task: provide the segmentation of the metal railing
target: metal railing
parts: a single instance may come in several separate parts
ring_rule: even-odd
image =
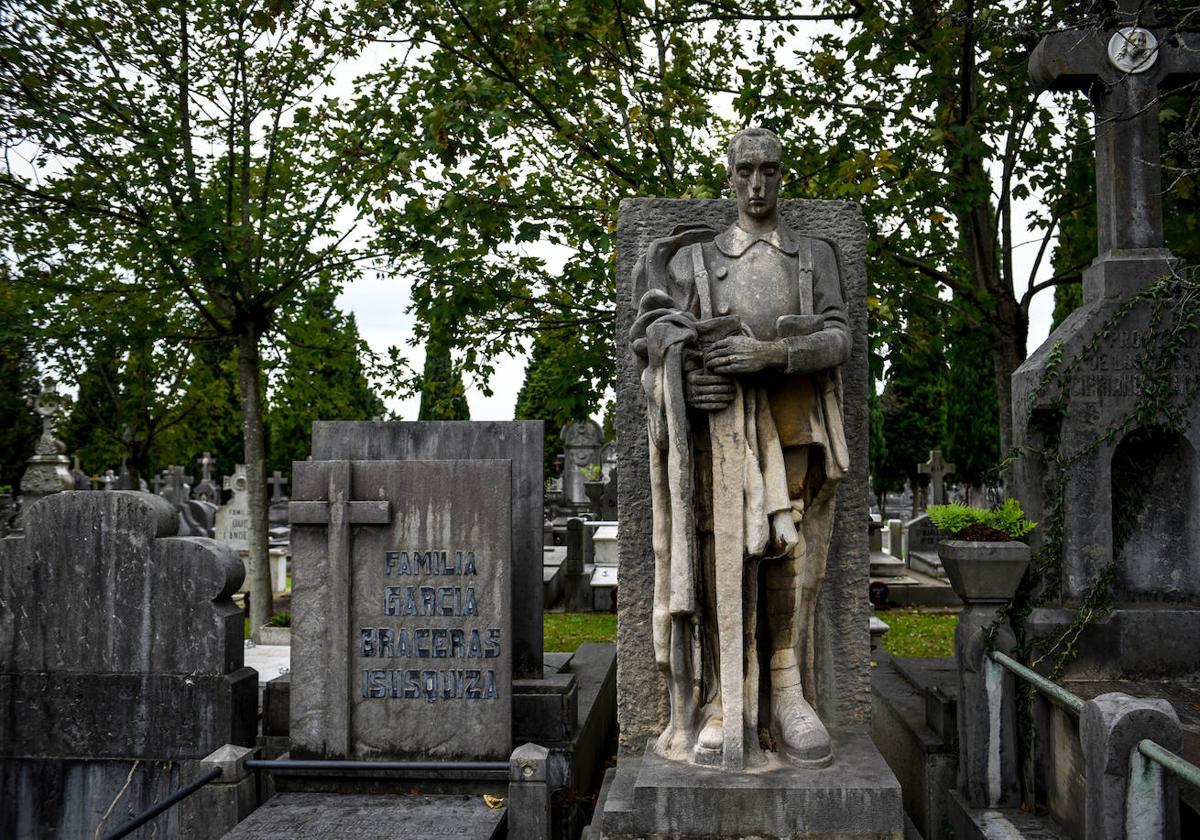
[[[251,759],[244,762],[246,768],[251,770],[292,771],[370,772],[374,771],[395,772],[457,772],[502,773],[506,779],[510,765],[507,761],[481,761],[351,760]]]
[[[129,822],[119,827],[112,832],[103,835],[103,840],[117,840],[126,836],[172,807],[198,791],[208,784],[221,776],[222,772],[220,768],[213,768],[190,784],[180,789],[166,799],[144,811]]]
[[[433,761],[309,760],[277,759],[273,760],[250,759],[243,762],[247,770],[288,771],[374,772],[471,772],[507,778],[511,764],[506,761]],[[103,836],[102,840],[120,840],[222,776],[221,768],[212,768],[194,781],[137,815],[131,820]]]
[[[1084,700],[1000,651],[993,651],[988,655],[995,662],[1031,684],[1039,691],[1079,714],[1083,711],[1085,704]],[[1139,741],[1136,746],[1136,752],[1165,769],[1169,770],[1177,777],[1200,789],[1200,767],[1186,760],[1174,752],[1147,738]],[[1127,836],[1134,836],[1133,826],[1127,826]]]

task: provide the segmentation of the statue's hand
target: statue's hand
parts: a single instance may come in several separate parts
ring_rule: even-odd
[[[786,369],[788,362],[787,347],[780,341],[766,342],[746,336],[730,336],[714,343],[705,356],[706,367],[712,372],[726,375],[751,373],[773,367]]]
[[[706,411],[716,411],[726,408],[735,398],[735,383],[728,377],[710,374],[701,369],[688,371],[686,382],[686,400],[690,407]]]

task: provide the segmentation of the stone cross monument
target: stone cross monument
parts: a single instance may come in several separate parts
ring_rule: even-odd
[[[1103,632],[1081,633],[1064,677],[1119,678],[1146,676],[1165,678],[1194,671],[1200,665],[1193,646],[1161,645],[1159,639],[1200,637],[1200,513],[1200,406],[1195,399],[1200,353],[1194,329],[1188,330],[1169,367],[1161,363],[1165,383],[1151,381],[1147,355],[1168,345],[1177,307],[1169,282],[1180,267],[1164,245],[1158,106],[1162,94],[1200,76],[1200,34],[1171,31],[1161,25],[1151,4],[1120,0],[1106,25],[1046,35],[1030,57],[1030,74],[1037,88],[1059,90],[1087,90],[1095,109],[1099,255],[1083,275],[1084,303],[1013,373],[1013,439],[1020,453],[1013,472],[1015,491],[1032,521],[1049,521],[1060,508],[1063,522],[1060,566],[1026,625],[1029,637],[1051,640],[1070,626],[1078,605],[1094,591],[1098,581],[1111,580],[1112,613],[1104,618]],[[1150,385],[1165,392],[1174,419],[1158,408],[1147,416],[1140,399]],[[1166,279],[1160,302],[1138,299],[1139,293]],[[1035,552],[1046,531],[1040,528],[1031,535]],[[1068,464],[1066,475],[1057,475],[1057,464]]]
[[[945,478],[946,474],[953,474],[956,468],[956,464],[944,461],[941,450],[931,450],[928,461],[917,466],[919,474],[930,476],[930,499],[932,504],[946,504]]]
[[[62,407],[62,399],[56,389],[56,383],[51,379],[47,378],[35,403],[35,410],[42,419],[43,429],[34,454],[27,461],[27,467],[20,484],[23,509],[27,509],[32,503],[45,496],[74,489],[75,482],[70,470],[70,460],[65,456],[66,446],[55,435],[56,422]]]

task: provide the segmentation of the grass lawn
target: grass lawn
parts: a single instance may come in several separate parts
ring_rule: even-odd
[[[615,613],[545,613],[543,617],[544,633],[544,650],[552,652],[574,652],[580,644],[590,642],[611,643],[616,641],[617,617]]]
[[[954,652],[953,639],[958,617],[957,613],[917,608],[904,608],[875,613],[878,617],[892,628],[883,638],[882,645],[891,655],[904,657],[921,656],[952,656]]]

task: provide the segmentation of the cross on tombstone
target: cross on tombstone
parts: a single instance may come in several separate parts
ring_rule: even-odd
[[[191,482],[194,480],[192,476],[184,475],[183,467],[178,465],[171,465],[167,471],[166,488],[169,492],[169,497],[173,503],[180,505],[187,501]]]
[[[388,524],[391,519],[390,501],[350,501],[350,463],[346,461],[330,462],[328,478],[328,501],[293,501],[289,503],[289,521],[291,525],[327,525],[327,567],[340,573],[332,578],[331,603],[349,603],[350,594],[351,546],[351,526],[355,524]],[[329,629],[332,644],[341,650],[351,651],[350,628],[344,621],[332,625]],[[349,733],[349,705],[338,702],[331,705],[330,717],[335,731]],[[347,697],[347,685],[336,685],[348,679],[348,675],[344,673],[330,677],[334,687],[334,696]],[[340,747],[343,752],[351,752],[351,744]]]
[[[210,452],[205,451],[201,458],[196,459],[202,470],[202,481],[211,481],[212,477],[211,472],[217,461],[211,456]]]
[[[955,472],[956,464],[944,461],[941,450],[932,450],[928,461],[918,466],[919,474],[930,476],[930,492],[932,504],[946,504],[946,497],[944,481],[946,474]]]
[[[272,489],[271,498],[272,503],[287,500],[287,479],[282,475],[280,471],[276,470],[268,481]]]
[[[113,489],[115,484],[120,480],[111,468],[100,478],[104,490],[109,491]]]
[[[152,479],[153,492],[158,495],[162,495],[163,488],[166,484],[166,481],[163,476],[167,473],[155,474]]]
[[[1096,166],[1099,254],[1101,259],[1113,252],[1163,249],[1162,195],[1159,142],[1158,101],[1162,93],[1200,77],[1200,33],[1174,33],[1158,25],[1154,4],[1142,0],[1116,0],[1115,28],[1074,29],[1051,33],[1041,40],[1029,59],[1031,79],[1038,90],[1087,90],[1095,110]]]

